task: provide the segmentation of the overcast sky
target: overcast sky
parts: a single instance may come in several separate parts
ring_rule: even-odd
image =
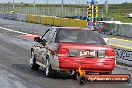
[[[81,3],[86,3],[88,1],[88,2],[92,0],[63,0],[65,1],[63,2],[67,4],[70,3],[78,3],[76,4]],[[50,3],[59,3],[60,4],[62,0],[35,0],[37,4],[38,3],[47,3],[47,1]],[[117,4],[122,3],[127,1],[128,2],[132,3],[132,0],[108,0],[108,2],[114,4],[112,3]],[[25,3],[33,3],[34,0],[14,0],[16,3],[19,3],[23,1]],[[13,0],[1,0],[0,1],[0,2],[4,3],[3,2],[5,3],[6,2],[13,2]],[[95,0],[99,2],[98,3],[102,4],[103,2],[104,4],[105,0]]]

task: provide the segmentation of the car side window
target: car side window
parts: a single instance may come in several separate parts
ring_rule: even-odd
[[[48,41],[48,37],[50,33],[50,30],[48,31],[42,36],[42,40],[44,40]]]
[[[54,28],[50,29],[43,37],[42,40],[44,40],[44,39],[49,42],[55,42],[56,32],[57,32],[56,29],[52,29]]]
[[[56,34],[57,32],[55,28],[52,28],[50,31],[50,33],[48,37],[49,41],[51,42],[55,42]]]
[[[48,33],[50,29],[46,30],[46,31],[42,37],[41,38],[42,40],[43,38],[47,33],[47,31]]]

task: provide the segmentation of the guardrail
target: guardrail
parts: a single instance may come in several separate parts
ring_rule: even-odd
[[[18,14],[10,13],[0,13],[0,18],[12,20],[21,21],[36,23],[39,23],[45,25],[59,26],[74,27],[78,27],[85,28],[86,26],[86,20],[75,19],[65,18],[61,18],[50,16],[40,16],[34,15],[22,14],[16,13]],[[132,24],[128,23],[121,23],[117,21],[112,21],[106,22],[101,21],[97,27],[100,31],[98,32],[110,35],[114,35],[126,37],[132,37]],[[128,50],[117,48],[115,48],[116,54],[116,58],[117,56],[116,60],[121,63],[127,64],[128,65],[132,65],[132,50]]]

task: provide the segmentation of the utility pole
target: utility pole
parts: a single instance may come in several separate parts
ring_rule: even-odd
[[[35,0],[33,2],[33,6],[35,9],[36,1]]]

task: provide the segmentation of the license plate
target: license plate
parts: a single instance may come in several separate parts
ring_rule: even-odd
[[[82,50],[81,52],[80,50],[80,56],[89,57],[94,57],[95,55],[95,51],[86,50]]]

